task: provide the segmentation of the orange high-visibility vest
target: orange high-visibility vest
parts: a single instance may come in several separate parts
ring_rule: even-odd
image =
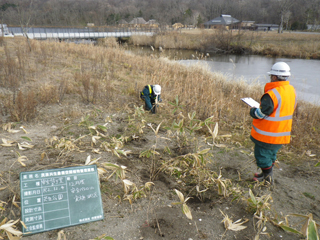
[[[275,82],[271,82],[266,84],[265,89],[265,94],[269,94],[274,104],[274,109],[272,113],[268,116],[262,119],[253,119],[253,124],[251,132],[251,136],[255,139],[262,142],[272,144],[286,144],[290,143],[290,139],[292,124],[292,118],[296,105],[296,96],[295,89],[290,85],[288,81],[279,81]]]

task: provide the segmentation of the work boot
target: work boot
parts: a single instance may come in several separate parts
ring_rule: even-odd
[[[259,173],[254,173],[254,177],[256,178],[260,178],[264,176],[263,173],[263,172]],[[272,168],[274,165],[274,163],[272,163]]]
[[[255,178],[259,178],[263,177],[263,172],[259,173],[254,173],[254,176]]]
[[[262,173],[255,173],[255,178],[254,176],[253,181],[260,182],[266,181],[264,182],[267,183],[271,185],[275,184],[274,183],[272,167],[268,169],[262,169]]]
[[[264,177],[265,182],[271,185],[275,184],[274,183],[273,172],[272,170],[269,174],[265,174]]]
[[[257,182],[261,182],[264,181],[264,177],[262,172],[262,176],[255,176],[253,179],[253,181]],[[259,174],[258,173],[258,175],[259,175]]]

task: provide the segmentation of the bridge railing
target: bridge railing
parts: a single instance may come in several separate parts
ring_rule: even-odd
[[[9,29],[15,35],[20,34],[27,34],[29,38],[40,39],[56,38],[61,39],[74,39],[72,38],[85,39],[111,37],[129,37],[132,35],[151,35],[158,32],[159,30],[158,28],[144,27],[146,28],[136,27],[127,27],[123,28],[107,27],[99,27],[77,28],[59,28],[35,27],[27,29],[22,30],[22,29],[18,27],[14,27]]]

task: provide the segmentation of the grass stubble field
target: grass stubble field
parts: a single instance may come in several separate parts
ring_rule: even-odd
[[[306,224],[320,223],[319,206],[320,202],[319,179],[319,107],[300,101],[294,117],[292,143],[282,148],[279,153],[274,186],[259,185],[250,180],[257,169],[253,155],[253,145],[249,139],[252,120],[249,115],[249,108],[238,99],[244,96],[250,96],[258,100],[263,91],[263,86],[248,85],[243,82],[227,82],[224,75],[211,73],[205,69],[197,67],[186,67],[162,57],[143,57],[128,53],[116,44],[114,39],[103,40],[96,46],[61,42],[37,41],[16,38],[0,40],[0,78],[1,118],[0,205],[0,237],[20,240],[21,226],[19,172],[95,164],[98,166],[104,214],[104,220],[22,237],[29,240],[52,239],[114,239],[118,240],[143,239],[306,239]],[[210,35],[204,32],[194,38],[189,34],[180,33],[164,34],[150,40],[135,38],[132,42],[137,45],[151,45],[155,47],[195,49],[200,41],[207,50],[230,52],[252,52],[273,56],[276,52],[276,42],[286,45],[281,56],[297,53],[290,57],[319,58],[319,38],[314,37],[309,41],[302,41],[300,35],[265,33],[238,36],[225,32]],[[155,83],[162,85],[162,101],[155,116],[144,111],[138,93],[145,85]],[[227,45],[219,45],[223,34]]]

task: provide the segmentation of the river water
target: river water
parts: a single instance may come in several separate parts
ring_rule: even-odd
[[[254,55],[218,55],[202,54],[194,51],[184,50],[164,50],[163,52],[153,51],[147,47],[143,48],[129,49],[137,54],[148,55],[152,54],[169,58],[175,60],[184,65],[188,66],[198,64],[205,66],[212,72],[221,72],[226,76],[228,80],[237,81],[242,80],[248,83],[258,83],[264,86],[264,85],[271,80],[267,73],[273,64],[280,61],[286,62],[291,67],[291,76],[289,79],[290,83],[295,87],[298,99],[300,99],[320,106],[320,60],[293,59],[283,58],[272,58]]]
[[[291,67],[291,77],[287,80],[295,87],[298,99],[304,100],[308,102],[320,105],[320,60],[291,59],[283,58],[268,58],[260,56],[240,56],[231,55],[227,56],[216,56],[208,58],[205,60],[180,60],[180,63],[186,65],[191,65],[196,64],[207,65],[212,72],[219,72],[223,73],[231,80],[237,80],[241,79],[249,83],[257,82],[264,85],[271,80],[267,73],[273,64],[280,61],[286,62]]]

